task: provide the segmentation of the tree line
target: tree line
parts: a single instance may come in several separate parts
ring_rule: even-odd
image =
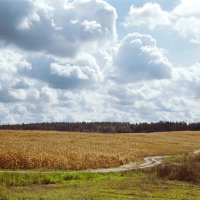
[[[105,133],[142,133],[155,132],[176,131],[200,131],[200,122],[196,123],[176,122],[167,122],[159,121],[161,122],[151,123],[134,123],[136,124],[121,122],[64,122],[42,123],[20,124],[11,125],[7,124],[8,125],[0,125],[0,130],[38,130],[59,131],[80,132],[84,132]]]

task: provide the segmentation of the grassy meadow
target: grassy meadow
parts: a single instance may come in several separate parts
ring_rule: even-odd
[[[0,174],[0,199],[3,200],[64,200],[68,199],[73,200],[144,200],[200,200],[200,185],[196,183],[173,180],[165,180],[158,177],[155,171],[147,172],[137,171],[135,172],[114,173],[108,174],[73,173],[75,174],[64,173],[56,174],[30,174],[26,173],[22,174],[12,174],[6,173]]]
[[[117,166],[131,162],[138,161],[147,156],[160,155],[172,155],[192,151],[200,148],[200,132],[179,132],[136,134],[114,134],[80,133],[59,132],[49,131],[14,131],[10,130],[4,131],[3,129],[0,133],[0,168],[5,169],[29,169],[72,170],[95,168],[110,167]]]

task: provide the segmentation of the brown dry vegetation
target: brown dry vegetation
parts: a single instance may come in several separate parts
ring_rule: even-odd
[[[171,180],[187,181],[196,182],[200,182],[200,155],[191,155],[193,156],[189,156],[184,163],[164,163],[161,165],[157,167],[157,173],[159,177]]]
[[[105,134],[54,132],[52,131],[47,132],[37,131],[0,131],[0,168],[9,169],[36,169],[40,168],[53,169],[84,169],[116,166],[135,161],[147,156],[158,155],[167,155],[181,153],[191,151],[200,148],[200,132],[176,132],[162,133],[140,134],[111,134],[107,135]]]

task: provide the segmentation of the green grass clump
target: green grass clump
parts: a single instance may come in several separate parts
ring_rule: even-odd
[[[16,173],[18,172],[14,173],[5,172],[0,174],[0,183],[5,185],[8,186],[21,186],[34,185],[32,184],[39,185],[46,185],[60,183],[65,181],[78,180],[83,180],[85,181],[93,179],[99,178],[104,175],[92,173],[47,173]]]
[[[173,163],[184,163],[188,160],[189,156],[189,153],[182,153],[184,154],[180,154],[167,157],[166,157],[165,161],[166,159],[166,162]]]
[[[0,175],[0,182],[6,185],[7,186],[24,186],[34,184],[52,184],[56,183],[61,182],[61,180],[59,176],[53,175],[49,176],[48,174],[33,174],[23,173],[25,174],[19,173],[4,173]]]

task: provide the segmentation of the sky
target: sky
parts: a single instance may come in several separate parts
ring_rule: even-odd
[[[135,123],[140,122],[177,121],[195,122],[199,121],[200,109],[200,1],[196,0],[70,0],[0,0],[0,124],[8,124],[42,122],[118,121]]]

